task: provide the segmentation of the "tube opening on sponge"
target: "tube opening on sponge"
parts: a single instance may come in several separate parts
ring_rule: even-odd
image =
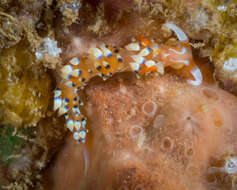
[[[174,146],[174,142],[173,141],[170,137],[167,136],[163,138],[161,142],[161,149],[164,151],[172,151]]]

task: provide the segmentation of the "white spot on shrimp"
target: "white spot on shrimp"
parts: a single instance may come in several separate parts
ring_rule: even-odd
[[[68,113],[68,109],[69,110],[67,106],[62,106],[64,107],[60,107],[58,111],[59,116],[65,114],[67,111]]]
[[[55,111],[59,108],[61,107],[62,103],[62,99],[57,97],[57,98],[54,99],[54,111]]]
[[[151,50],[149,47],[145,47],[147,48],[142,49],[139,54],[139,56],[146,56],[150,54]]]
[[[90,48],[89,51],[90,54],[92,55],[97,59],[101,59],[103,56],[103,54],[101,50],[97,48]]]
[[[80,61],[81,60],[77,57],[72,58],[69,62],[70,63],[73,65],[79,65]]]
[[[67,120],[66,123],[66,125],[70,131],[73,131],[74,127],[74,123],[73,120]]]
[[[145,64],[147,67],[151,67],[156,65],[156,64],[153,60],[149,60],[145,62]]]
[[[71,75],[75,77],[77,77],[81,76],[81,72],[83,72],[79,69],[75,69],[75,70],[71,72]]]
[[[77,131],[79,131],[81,127],[81,122],[78,120],[77,119],[74,123],[74,125]]]
[[[54,91],[54,96],[55,98],[59,97],[62,93],[63,92],[59,89],[57,87]]]
[[[61,70],[62,73],[64,73],[68,74],[72,72],[73,71],[73,67],[70,65],[65,65]]]
[[[130,63],[129,63],[132,70],[136,72],[139,72],[140,68],[140,65],[138,63],[132,62]]]
[[[107,48],[103,45],[104,46],[100,46],[100,47],[102,50],[104,55],[109,58],[110,57],[112,56],[112,52]]]
[[[73,138],[76,140],[79,140],[80,137],[78,132],[74,132],[73,134]]]
[[[133,55],[131,56],[135,62],[139,65],[144,64],[146,60],[145,59],[144,57],[137,55]]]

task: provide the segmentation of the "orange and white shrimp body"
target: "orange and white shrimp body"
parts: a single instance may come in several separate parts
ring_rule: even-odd
[[[202,82],[202,75],[199,69],[194,63],[188,39],[184,32],[179,27],[172,23],[167,23],[163,25],[175,33],[180,42],[178,45],[170,47],[165,45],[160,45],[153,39],[148,39],[143,37],[132,40],[132,42],[122,47],[118,48],[102,44],[98,46],[90,48],[87,54],[81,55],[73,58],[65,65],[61,69],[61,76],[63,79],[54,92],[54,111],[58,110],[59,115],[65,115],[66,123],[67,128],[73,132],[74,139],[80,142],[85,142],[86,138],[86,134],[88,131],[86,128],[86,117],[81,113],[80,109],[83,103],[80,99],[79,93],[87,84],[89,80],[95,76],[100,76],[105,80],[117,72],[130,71],[135,72],[138,76],[152,74],[164,74],[164,67],[170,67],[179,69],[185,66],[193,76],[194,80],[187,80],[187,82],[193,85],[200,85]]]

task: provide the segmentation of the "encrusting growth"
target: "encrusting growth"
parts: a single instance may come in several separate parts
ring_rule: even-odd
[[[135,72],[138,76],[143,75],[151,75],[164,74],[164,67],[171,67],[175,69],[180,69],[184,67],[192,74],[194,80],[187,80],[188,83],[192,85],[200,85],[202,82],[202,76],[201,72],[194,62],[191,51],[188,39],[184,32],[179,27],[172,23],[167,23],[163,25],[173,31],[176,35],[180,42],[179,45],[169,46],[157,43],[155,39],[151,39],[140,37],[134,39],[128,44],[123,47],[118,48],[109,46],[104,44],[89,49],[88,53],[85,55],[81,55],[73,58],[65,65],[61,69],[61,76],[63,79],[61,84],[54,90],[54,111],[58,110],[59,115],[65,115],[66,125],[73,133],[74,139],[84,143],[86,139],[86,134],[88,131],[86,128],[86,117],[81,113],[80,108],[83,104],[78,94],[87,84],[90,79],[97,75],[101,77],[105,80],[117,72],[130,71]]]

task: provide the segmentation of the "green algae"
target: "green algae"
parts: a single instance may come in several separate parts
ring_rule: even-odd
[[[26,128],[18,128],[18,129],[12,126],[8,125],[9,126],[1,126],[0,129],[0,164],[1,162],[4,164],[8,164],[14,161],[14,157],[21,152],[21,148],[25,145],[27,141],[26,138],[31,134],[31,130]]]

